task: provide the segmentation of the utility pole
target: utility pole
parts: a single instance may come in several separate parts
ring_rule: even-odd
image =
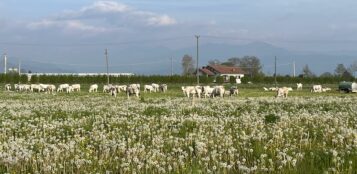
[[[7,72],[7,55],[5,51],[4,56],[4,74],[8,73]]]
[[[108,49],[105,49],[106,65],[107,73],[107,85],[109,85],[109,74],[108,61]]]
[[[277,76],[276,72],[277,68],[277,59],[275,55],[275,62],[274,75],[275,84],[275,88],[277,88],[277,81],[276,76]]]
[[[173,58],[171,56],[171,76],[173,76]]]
[[[197,81],[197,85],[199,85],[199,66],[198,68],[199,60],[199,40],[200,36],[199,35],[195,35],[195,36],[197,40],[197,47],[196,52],[197,50],[196,65],[196,73]]]
[[[21,75],[21,60],[19,60],[18,67],[18,71],[20,77]]]
[[[293,61],[293,77],[296,77],[296,72],[295,61]]]

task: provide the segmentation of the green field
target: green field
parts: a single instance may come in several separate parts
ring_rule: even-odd
[[[0,92],[0,173],[357,173],[357,94],[346,94],[338,92],[335,84],[325,85],[334,89],[325,93],[309,93],[309,86],[305,86],[303,90],[290,92],[288,98],[275,98],[275,92],[264,92],[261,84],[239,85],[239,95],[234,97],[199,99],[187,99],[180,90],[181,85],[169,85],[168,93],[142,93],[139,98],[132,97],[128,100],[124,93],[120,93],[116,98],[102,92],[88,93],[88,85],[82,85],[82,92],[69,94],[61,93],[50,94],[36,93]],[[278,85],[294,87],[294,85]]]

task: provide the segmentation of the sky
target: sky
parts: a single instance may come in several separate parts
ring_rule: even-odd
[[[102,55],[103,49],[107,47],[118,47],[138,50],[153,47],[166,47],[172,49],[178,49],[195,45],[195,34],[201,35],[201,44],[210,43],[219,43],[240,44],[250,42],[266,42],[276,46],[292,50],[327,53],[357,53],[355,49],[357,45],[357,1],[351,0],[343,0],[339,1],[331,0],[255,0],[251,1],[243,0],[109,0],[0,0],[0,55],[5,51],[11,53],[14,57],[42,61],[53,61],[65,63],[80,63],[88,57],[93,56],[93,52],[98,52],[98,56]],[[88,49],[92,50],[91,55],[85,53]],[[76,55],[75,61],[71,55]]]

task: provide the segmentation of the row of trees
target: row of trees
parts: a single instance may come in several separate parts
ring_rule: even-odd
[[[343,65],[345,64],[338,64],[336,67],[334,71],[336,73],[332,74],[331,72],[325,72],[320,75],[320,77],[336,77],[351,78],[355,77],[355,73],[357,72],[357,61],[355,61],[347,68]],[[310,69],[308,65],[306,65],[303,67],[302,74],[300,74],[304,77],[316,77],[316,76]]]
[[[0,74],[0,83],[8,83],[15,84],[19,83],[23,84],[32,83],[30,84],[43,83],[47,83],[56,84],[67,83],[71,84],[75,83],[86,84],[106,84],[107,80],[106,76],[70,76],[72,75],[64,76],[48,76],[44,75],[38,76],[32,76],[29,82],[27,75],[20,75]],[[136,83],[147,84],[156,83],[179,84],[195,84],[197,79],[193,76],[182,76],[178,75],[170,76],[161,76],[155,75],[153,76],[128,76],[110,77],[110,83],[115,84],[125,84]],[[324,77],[299,77],[281,76],[277,76],[277,82],[280,83],[315,83],[315,84],[319,83],[323,84],[328,83],[337,83],[341,81],[352,81],[355,79],[352,77],[347,78],[342,76],[340,77],[336,76]],[[242,83],[247,83],[249,80],[255,83],[274,84],[274,77],[270,76],[247,76],[244,78],[242,78]],[[223,77],[212,77],[200,76],[200,84],[212,84],[214,81],[219,84],[223,83],[224,81]],[[235,83],[235,78],[233,78],[228,82]]]

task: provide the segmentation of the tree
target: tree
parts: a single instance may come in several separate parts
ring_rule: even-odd
[[[333,74],[329,72],[325,72],[321,74],[320,77],[333,77]]]
[[[349,72],[355,77],[357,70],[357,61],[354,61],[350,66],[348,69]]]
[[[302,74],[303,72],[303,77],[313,77],[314,75],[310,69],[307,64],[303,67]]]
[[[239,60],[237,64],[239,67],[251,76],[263,75],[262,74],[262,66],[260,62],[260,59],[254,56],[245,56]]]
[[[342,76],[345,71],[347,71],[347,70],[343,64],[338,64],[335,70],[335,74],[340,77]]]
[[[182,65],[183,71],[183,75],[191,75],[195,72],[194,63],[195,63],[193,59],[192,60],[192,56],[186,54],[182,59]]]
[[[211,60],[207,63],[210,65],[219,65],[222,63],[217,59],[213,59],[215,60]]]
[[[231,58],[230,58],[225,62],[222,63],[222,65],[231,66],[238,66],[241,60],[239,60],[241,59],[237,57],[233,57]]]
[[[349,71],[345,70],[347,71],[343,72],[342,77],[345,79],[350,79],[354,77],[352,75]]]

